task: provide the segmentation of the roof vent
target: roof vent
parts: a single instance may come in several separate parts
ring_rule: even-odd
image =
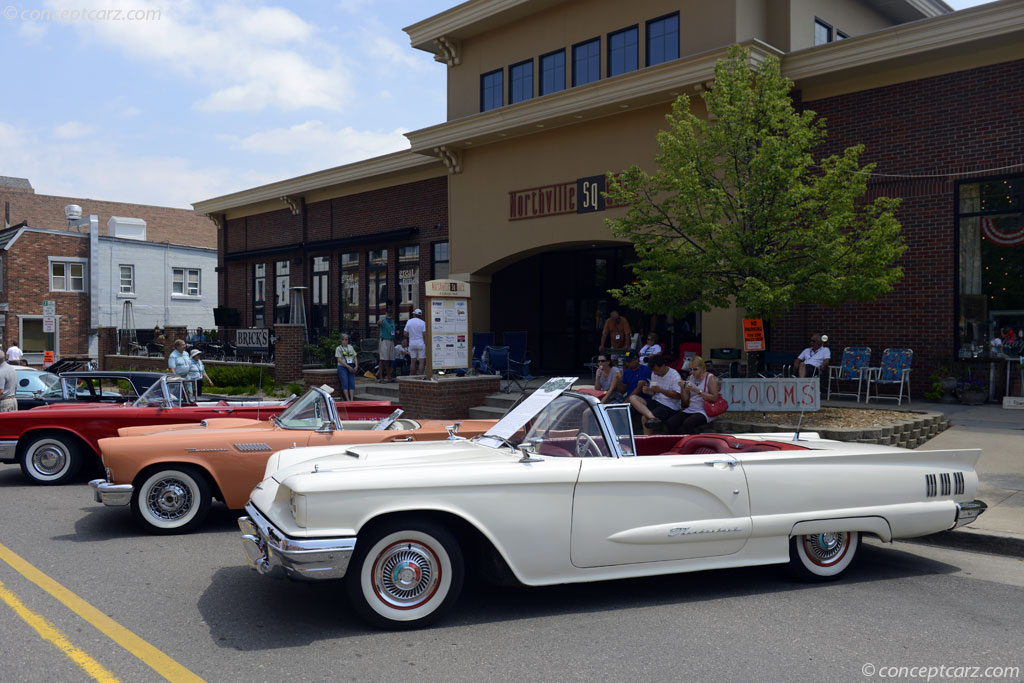
[[[108,230],[107,235],[124,239],[129,239],[142,241],[146,241],[146,221],[142,219],[126,217],[112,216],[108,221],[107,226]]]
[[[80,219],[82,216],[82,210],[81,206],[73,204],[69,204],[64,207],[65,218],[69,221]]]

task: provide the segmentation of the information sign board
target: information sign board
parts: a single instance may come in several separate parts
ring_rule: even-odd
[[[236,331],[236,347],[244,349],[265,349],[269,348],[270,338],[269,336],[270,332],[268,328],[245,328]]]
[[[425,283],[427,307],[426,313],[427,333],[427,371],[470,368],[472,361],[472,346],[470,340],[470,283],[453,280],[432,280]]]

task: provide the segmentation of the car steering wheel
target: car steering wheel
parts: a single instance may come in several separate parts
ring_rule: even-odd
[[[600,449],[592,437],[588,434],[582,431],[576,436],[575,451],[576,457],[587,457],[591,448],[594,452],[594,457],[600,457],[601,453]]]

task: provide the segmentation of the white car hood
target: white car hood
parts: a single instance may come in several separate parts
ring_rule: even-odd
[[[264,478],[272,477],[280,483],[292,475],[310,473],[315,470],[320,473],[358,469],[362,471],[373,468],[389,468],[409,465],[422,466],[472,461],[506,460],[518,457],[507,448],[496,449],[463,440],[453,441],[435,441],[337,446],[326,446],[288,449],[275,453],[268,461]]]

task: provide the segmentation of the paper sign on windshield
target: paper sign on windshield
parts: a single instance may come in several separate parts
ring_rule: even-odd
[[[525,400],[508,413],[480,438],[485,439],[490,436],[511,439],[513,435],[546,406],[566,390],[571,388],[579,377],[559,377],[550,379]]]

